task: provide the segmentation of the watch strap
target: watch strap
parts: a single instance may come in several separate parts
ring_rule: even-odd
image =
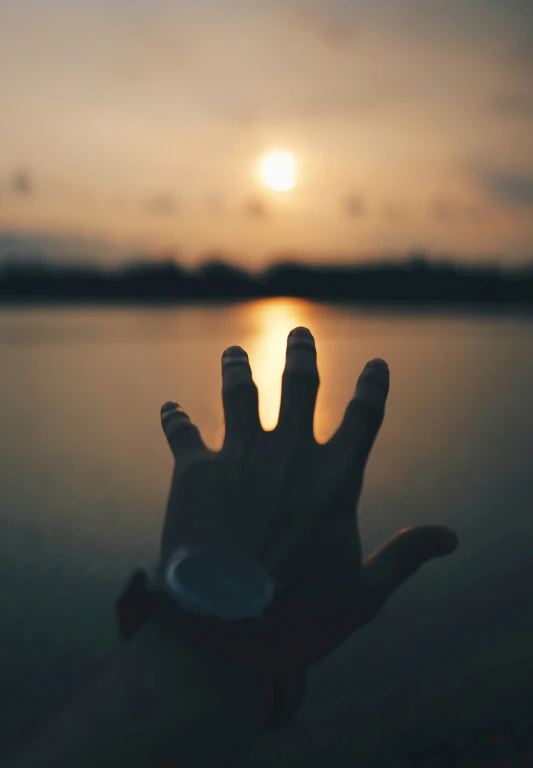
[[[290,634],[283,630],[289,616],[286,609],[285,590],[281,586],[276,590],[272,602],[260,617],[252,619],[226,620],[194,614],[181,608],[166,591],[150,589],[148,575],[143,569],[137,569],[114,606],[121,637],[128,642],[141,626],[152,621],[161,623],[170,630],[178,642],[196,653],[203,652],[224,663],[250,666],[259,677],[264,687],[265,709],[259,730],[264,731],[292,721],[300,707],[306,690],[305,668],[298,661],[298,649],[290,646]]]

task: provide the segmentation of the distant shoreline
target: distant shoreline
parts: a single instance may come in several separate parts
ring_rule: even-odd
[[[288,296],[280,296],[237,298],[223,298],[207,299],[200,297],[185,299],[174,299],[142,298],[128,297],[119,299],[98,297],[78,299],[70,297],[8,297],[0,296],[0,309],[14,309],[49,308],[59,309],[104,308],[126,308],[165,309],[185,307],[202,307],[233,306],[254,301],[282,298],[291,299],[296,298],[316,304],[365,310],[375,310],[380,313],[386,311],[411,314],[418,312],[425,315],[429,313],[439,314],[470,314],[478,316],[485,314],[493,315],[497,313],[504,315],[518,314],[533,315],[533,302],[517,302],[513,301],[501,302],[460,301],[454,302],[437,301],[429,302],[425,301],[345,300],[322,299]]]
[[[533,262],[518,269],[489,266],[474,266],[431,261],[423,256],[414,256],[404,262],[321,266],[288,262],[274,265],[259,275],[254,275],[221,261],[209,262],[194,270],[184,268],[173,260],[130,264],[118,269],[27,263],[12,260],[0,264],[0,304],[111,305],[135,305],[224,304],[261,299],[287,297],[318,302],[361,306],[400,307],[499,307],[507,309],[517,306],[529,310],[533,305]]]

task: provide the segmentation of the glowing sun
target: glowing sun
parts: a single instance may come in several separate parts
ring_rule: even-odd
[[[288,152],[278,152],[266,156],[261,163],[261,176],[265,184],[273,190],[283,192],[291,190],[294,186],[295,181],[294,174],[294,158],[292,154]]]

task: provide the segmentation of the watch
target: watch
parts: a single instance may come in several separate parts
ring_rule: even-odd
[[[115,605],[121,637],[128,641],[141,626],[152,621],[161,623],[171,630],[177,641],[195,652],[203,652],[225,663],[250,666],[259,676],[265,690],[265,710],[260,727],[262,731],[291,721],[300,707],[306,688],[306,670],[298,660],[299,650],[291,640],[290,621],[285,588],[271,577],[258,561],[228,549],[180,547],[174,553],[164,568],[156,568],[150,580],[143,568],[136,570]]]

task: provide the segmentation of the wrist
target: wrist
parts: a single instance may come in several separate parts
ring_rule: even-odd
[[[151,664],[154,682],[159,682],[162,689],[168,689],[170,694],[178,687],[180,691],[186,686],[204,681],[237,688],[247,685],[259,687],[259,676],[250,666],[233,662],[229,663],[203,650],[197,650],[179,642],[173,631],[162,623],[154,620],[148,622],[138,629],[128,643],[136,654],[147,659]]]
[[[198,616],[198,622],[205,622],[198,633],[198,627],[188,627],[179,621],[176,625],[173,607],[169,608],[173,601],[163,598],[164,605],[159,605],[154,612],[152,603],[144,614],[144,622],[156,621],[169,633],[170,641],[183,652],[187,649],[199,666],[200,672],[204,665],[218,676],[224,670],[226,683],[232,676],[242,684],[244,674],[249,682],[253,680],[256,684],[255,700],[261,708],[258,732],[291,721],[300,707],[306,690],[305,671],[298,657],[298,651],[289,634],[283,642],[279,630],[287,616],[286,595],[282,585],[277,584],[273,599],[259,622],[244,622],[247,626],[234,622]],[[160,563],[148,576],[152,590],[168,596],[168,584],[164,569]]]
[[[139,629],[130,641],[131,649],[147,672],[136,703],[137,715],[142,725],[143,715],[153,710],[164,711],[164,718],[168,723],[166,737],[159,739],[155,765],[164,765],[169,756],[178,760],[181,767],[208,764],[226,765],[222,760],[227,755],[230,765],[234,765],[235,755],[243,750],[247,752],[259,733],[259,727],[265,703],[260,680],[249,667],[224,664],[206,654],[199,654],[179,644],[170,630],[156,622],[150,622]]]
[[[275,696],[272,678],[268,671],[276,653],[276,642],[273,633],[277,629],[278,613],[281,606],[279,598],[271,604],[272,613],[265,622],[266,613],[258,620],[245,618],[237,621],[195,614],[187,609],[181,609],[173,597],[174,585],[169,586],[159,565],[149,574],[142,569],[137,569],[116,603],[115,608],[121,636],[129,642],[147,625],[153,626],[152,630],[143,632],[143,637],[158,637],[156,656],[171,656],[173,662],[180,661],[180,675],[190,675],[189,670],[205,679],[206,675],[227,687],[233,684],[253,686],[258,693],[253,698],[259,702],[263,698],[259,729],[264,731],[268,714],[274,705]]]

